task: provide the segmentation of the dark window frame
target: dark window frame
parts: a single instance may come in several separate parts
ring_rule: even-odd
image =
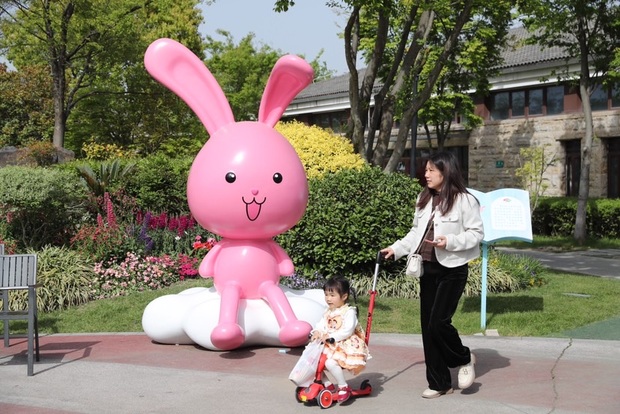
[[[529,88],[509,90],[492,92],[488,100],[489,119],[494,120],[515,119],[556,115],[564,113],[564,108],[563,99],[566,93],[564,85],[541,85]],[[549,113],[549,109],[550,89],[563,88],[564,90],[561,99],[562,111]],[[542,90],[542,97],[540,100],[540,109],[533,114],[529,109],[532,101],[531,94]],[[508,109],[503,106],[497,110],[495,107],[496,97],[507,95]],[[520,100],[516,98],[523,93],[523,100],[522,110],[517,111],[516,106]],[[502,99],[502,104],[507,99]]]

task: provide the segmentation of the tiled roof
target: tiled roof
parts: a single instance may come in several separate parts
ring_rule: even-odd
[[[544,48],[538,45],[528,45],[524,44],[528,32],[522,27],[511,28],[508,35],[509,37],[508,46],[503,53],[504,63],[500,65],[500,69],[504,69],[521,66],[531,65],[533,64],[566,59],[568,56],[562,48],[556,47]],[[298,94],[293,102],[299,103],[325,96],[333,97],[342,95],[347,97],[349,90],[349,83],[348,85],[349,73],[337,76],[327,80],[311,84]],[[364,74],[364,69],[359,69],[360,83]],[[375,88],[381,83],[376,82]]]
[[[307,99],[320,97],[323,96],[334,96],[343,95],[348,96],[349,90],[349,74],[347,73],[329,79],[311,84],[298,94],[294,101],[297,102],[302,102]],[[359,69],[358,72],[360,85],[363,79],[365,69]]]
[[[565,59],[569,57],[567,53],[560,47],[543,47],[539,45],[529,45],[525,44],[528,34],[527,30],[522,27],[518,27],[510,29],[509,34],[508,46],[502,53],[504,60],[503,64],[499,66],[500,69],[528,65],[532,64]]]

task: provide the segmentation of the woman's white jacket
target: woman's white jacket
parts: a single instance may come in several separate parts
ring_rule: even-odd
[[[452,208],[447,214],[443,215],[437,210],[433,218],[435,240],[439,236],[445,236],[447,241],[445,248],[435,248],[436,257],[441,265],[451,268],[462,265],[480,256],[480,244],[484,236],[483,224],[480,213],[480,206],[475,197],[468,193],[463,193],[458,196]],[[394,252],[394,259],[397,260],[416,250],[421,243],[432,213],[432,202],[430,202],[422,209],[416,208],[413,220],[413,226],[407,235],[390,246]]]

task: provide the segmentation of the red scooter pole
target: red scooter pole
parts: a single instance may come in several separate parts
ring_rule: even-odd
[[[366,325],[365,341],[368,346],[369,341],[372,323],[372,316],[374,309],[375,302],[375,298],[377,293],[376,288],[377,280],[379,272],[380,264],[383,259],[383,254],[380,250],[377,255],[374,274],[372,287],[369,292],[370,298],[368,309],[367,326]]]

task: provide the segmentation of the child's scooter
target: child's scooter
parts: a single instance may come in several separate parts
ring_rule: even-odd
[[[326,355],[322,354],[317,367],[314,382],[307,387],[297,387],[295,391],[295,396],[298,402],[310,403],[316,401],[321,408],[328,408],[338,399],[338,389],[333,384],[326,388],[323,383],[322,379],[325,368]],[[372,314],[374,310],[375,298],[377,293],[376,287],[380,264],[383,259],[383,254],[378,251],[376,262],[372,288],[369,293],[370,297],[365,337],[365,341],[368,346],[370,336],[372,321]],[[359,389],[352,389],[350,398],[370,395],[372,391],[372,386],[366,378],[361,384]],[[333,338],[327,340],[333,342]]]

